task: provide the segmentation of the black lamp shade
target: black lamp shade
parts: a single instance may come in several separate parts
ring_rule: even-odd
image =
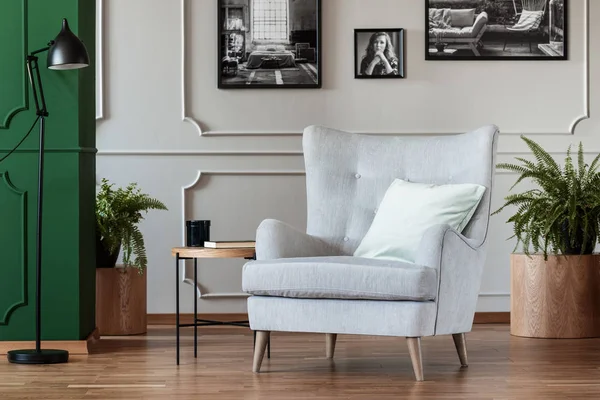
[[[63,18],[62,28],[61,32],[57,35],[50,47],[48,52],[47,65],[48,69],[61,70],[77,69],[89,66],[89,56],[86,47],[82,42],[69,28],[67,20]]]

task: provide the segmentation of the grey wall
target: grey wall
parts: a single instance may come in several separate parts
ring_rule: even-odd
[[[518,135],[523,132],[541,143],[562,162],[568,145],[583,142],[589,158],[600,152],[600,99],[600,24],[586,25],[586,0],[570,1],[571,52],[569,61],[553,62],[530,61],[442,62],[424,61],[424,9],[423,0],[323,0],[323,88],[319,90],[217,90],[216,0],[185,0],[185,29],[182,33],[182,2],[173,0],[105,0],[104,79],[105,118],[97,122],[97,181],[104,176],[121,185],[135,180],[147,192],[164,200],[171,211],[149,213],[141,226],[148,250],[148,312],[153,313],[174,313],[174,263],[170,248],[184,244],[183,230],[185,218],[212,218],[214,239],[251,239],[261,218],[275,217],[304,229],[306,210],[300,131],[309,124],[323,124],[352,131],[388,134],[448,134],[469,130],[490,122],[499,125],[502,131],[499,147],[499,162],[513,161],[515,156],[530,156]],[[354,80],[354,28],[399,27],[406,28],[406,80]],[[478,307],[479,311],[505,311],[509,309],[509,257],[515,242],[506,240],[512,233],[507,214],[491,217],[491,242]],[[240,291],[242,260],[201,260],[201,290],[217,296],[200,299],[200,312],[245,312],[245,299],[232,295]],[[497,188],[492,202],[496,210],[516,177],[502,172],[496,176]],[[193,311],[193,293],[191,285],[184,285],[181,294],[183,312]],[[593,0],[589,10],[589,21],[600,21],[600,4]],[[585,39],[589,32],[590,39],[588,52]]]

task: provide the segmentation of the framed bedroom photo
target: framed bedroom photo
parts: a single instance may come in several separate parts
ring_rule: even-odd
[[[321,88],[321,0],[217,0],[218,6],[218,88],[225,89],[274,88],[280,89],[301,88]]]
[[[423,0],[425,4],[425,54],[426,60],[567,60],[568,28],[568,0],[488,0],[484,2],[476,0]]]
[[[389,29],[355,29],[354,34],[354,53],[355,79],[399,79],[404,78],[404,30],[401,28],[393,28]]]

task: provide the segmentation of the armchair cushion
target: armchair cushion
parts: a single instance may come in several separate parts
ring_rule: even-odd
[[[396,178],[386,192],[371,226],[355,252],[353,256],[410,262],[415,262],[419,245],[424,234],[430,227],[440,224],[447,224],[461,233],[473,215],[485,191],[485,187],[477,184],[449,184],[439,185],[407,182]]]
[[[430,21],[429,32],[430,41],[435,39],[437,33],[443,33],[442,41],[450,39],[472,39],[477,37],[487,25],[488,21],[488,14],[485,12],[481,12],[476,18],[472,25],[466,26],[457,26],[451,25],[443,28],[440,24],[432,24]]]
[[[429,17],[428,15],[430,29],[433,28],[446,29],[451,27],[451,18],[450,9],[446,8],[445,9],[429,8]]]
[[[511,27],[507,27],[508,30],[515,31],[523,31],[534,30],[539,27],[544,15],[544,11],[533,11],[523,10],[518,21],[515,25]]]
[[[438,282],[436,269],[408,263],[343,256],[294,258],[274,260],[253,261],[246,264],[243,269],[242,287],[244,291],[253,295],[298,298],[353,299],[430,301],[436,298]]]
[[[466,27],[472,27],[475,19],[475,9],[474,8],[470,9],[450,9],[451,23],[452,27],[460,27],[458,28]]]

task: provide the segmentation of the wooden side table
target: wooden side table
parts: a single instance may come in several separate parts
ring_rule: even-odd
[[[197,326],[231,325],[232,326],[249,327],[249,321],[218,321],[198,319],[197,306],[197,295],[196,287],[194,287],[194,323],[190,324],[180,324],[180,307],[179,292],[180,278],[179,269],[181,260],[194,260],[194,285],[197,285],[197,280],[198,258],[243,258],[249,260],[255,259],[255,248],[223,248],[219,249],[200,247],[174,247],[171,254],[175,257],[176,281],[176,340],[177,344],[176,355],[177,365],[179,365],[180,357],[180,328],[194,326],[194,357],[197,358]],[[268,358],[270,358],[270,342],[268,345]]]

